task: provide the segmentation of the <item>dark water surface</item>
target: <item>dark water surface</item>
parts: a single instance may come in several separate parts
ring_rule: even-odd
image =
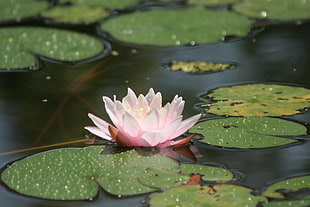
[[[180,95],[186,100],[184,115],[188,117],[199,112],[194,106],[201,101],[198,95],[218,87],[247,83],[277,83],[302,86],[310,89],[310,23],[299,25],[292,24],[270,25],[253,37],[249,37],[238,41],[187,47],[177,47],[155,48],[139,46],[130,46],[112,42],[112,48],[120,54],[116,56],[111,55],[103,59],[90,63],[78,65],[62,65],[44,62],[44,68],[39,71],[15,73],[0,73],[0,137],[1,141],[0,153],[38,146],[58,143],[81,139],[88,133],[82,127],[91,123],[87,116],[88,111],[107,119],[101,98],[102,95],[111,96],[115,94],[120,98],[126,94],[128,86],[138,93],[146,93],[150,87],[163,93],[164,102],[170,101],[176,93]],[[204,156],[197,161],[201,163],[216,163],[238,172],[242,177],[237,183],[259,190],[268,184],[276,180],[310,173],[309,135],[297,138],[302,141],[296,145],[279,148],[255,150],[243,150],[223,149],[198,143],[194,143]],[[91,206],[141,206],[146,195],[121,198],[113,197],[101,191],[98,197],[91,201],[53,201],[31,198],[13,193],[2,185],[0,189],[1,206]],[[237,69],[222,72],[198,75],[169,71],[161,66],[173,60],[194,61],[198,60],[211,61],[229,61],[238,63]],[[13,161],[43,150],[33,151],[0,156],[1,167]],[[284,118],[304,123],[310,123],[310,112],[297,115],[284,117]],[[82,143],[68,146],[84,146]]]

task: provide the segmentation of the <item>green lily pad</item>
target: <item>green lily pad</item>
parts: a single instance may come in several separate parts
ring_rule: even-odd
[[[67,148],[48,151],[36,154],[15,162],[4,170],[1,175],[1,180],[11,189],[19,193],[30,196],[48,199],[59,200],[78,200],[91,199],[97,195],[99,189],[98,184],[108,192],[117,195],[128,195],[144,193],[153,191],[156,189],[142,185],[138,180],[138,175],[148,168],[152,167],[154,168],[170,170],[178,169],[178,164],[173,160],[161,155],[157,155],[145,157],[140,155],[134,150],[116,154],[104,155],[100,154],[105,149],[101,146],[96,147],[78,148]]]
[[[110,13],[106,10],[100,7],[92,6],[83,5],[79,6],[75,6],[57,7],[52,8],[52,9],[41,12],[42,17],[51,19],[54,22],[62,23],[79,24],[88,24],[93,23],[110,15]]]
[[[38,63],[37,54],[44,58],[50,59],[56,61],[76,63],[76,62],[90,60],[90,58],[98,57],[104,54],[105,45],[99,40],[90,36],[83,34],[71,31],[57,29],[38,27],[10,27],[8,28],[0,28],[0,68],[5,69],[20,69],[29,68],[33,69],[38,67]]]
[[[43,10],[47,9],[49,5],[47,1],[27,0],[16,0],[12,1],[1,1],[0,4],[0,21],[19,21],[22,19],[36,15]]]
[[[246,118],[238,117],[231,117],[231,118],[208,120],[197,124],[189,130],[192,133],[200,133],[206,138],[200,141],[208,144],[225,147],[240,148],[259,148],[272,147],[284,145],[296,142],[296,140],[288,139],[274,136],[282,136],[305,135],[307,131],[306,127],[300,124],[293,122],[281,119],[265,117],[244,117]]]
[[[116,16],[102,23],[100,27],[102,31],[107,32],[117,40],[130,43],[137,44],[164,46],[170,46],[192,44],[200,44],[217,42],[227,35],[240,36],[246,36],[250,29],[252,22],[245,17],[240,16],[232,12],[222,10],[216,11],[197,7],[190,8],[169,10],[157,10],[139,11],[132,13]]]
[[[284,20],[295,20],[310,19],[310,2],[306,0],[302,0],[298,1],[294,0],[259,0],[261,1],[253,0],[245,0],[233,5],[233,9],[238,12],[245,15],[252,17],[263,19]]]
[[[99,6],[103,8],[122,9],[127,8],[125,7],[133,6],[141,2],[141,0],[112,0],[114,1],[108,0],[60,0],[60,2],[65,3],[65,2],[74,4],[75,5],[86,5]]]
[[[170,187],[179,185],[184,184],[190,179],[190,175],[182,175],[180,174],[176,171],[170,171],[152,168],[149,168],[143,173],[139,176],[139,180],[143,185],[159,189],[165,189],[170,188]]]
[[[252,189],[240,186],[234,185],[223,184],[221,185],[216,185],[212,187],[207,186],[193,185],[186,185],[173,188],[169,189],[166,191],[153,195],[150,200],[150,207],[168,207],[175,206],[198,207],[220,207],[224,206],[237,207],[243,206],[252,207],[256,207],[258,203],[267,201],[267,199],[261,196],[256,196],[252,194]]]
[[[169,68],[174,71],[180,70],[184,72],[195,73],[213,71],[222,71],[227,69],[231,69],[235,66],[233,64],[223,63],[216,63],[201,61],[188,62],[178,61],[172,61]]]
[[[158,154],[150,157],[146,157],[138,155],[136,151],[132,150],[124,153],[113,154],[102,156],[98,162],[99,166],[103,169],[99,170],[106,176],[102,177],[96,178],[96,181],[108,192],[115,195],[128,195],[145,193],[154,191],[155,189],[141,184],[138,180],[138,176],[148,168],[153,168],[169,170],[178,170],[178,164],[171,159]]]
[[[201,165],[187,164],[182,164],[180,165],[181,171],[182,173],[187,175],[194,173],[196,173],[202,175],[202,179],[206,181],[212,181],[221,182],[230,181],[234,179],[234,175],[228,170],[223,168],[212,166]]]
[[[269,197],[272,198],[282,198],[286,197],[281,193],[281,190],[297,191],[303,189],[308,189],[310,192],[310,175],[306,175],[308,176],[304,176],[296,177],[284,180],[273,184],[266,188],[264,192],[263,191],[263,196]],[[308,199],[310,199],[310,196],[307,196]]]
[[[206,112],[212,113],[220,115],[239,116],[274,116],[291,115],[301,113],[301,110],[307,107],[310,107],[310,90],[305,88],[289,86],[268,84],[250,84],[246,85],[239,85],[228,87],[224,87],[216,89],[203,96],[211,99],[215,101],[214,103],[201,105],[202,108],[207,107]]]
[[[265,203],[264,202],[263,207],[284,207],[288,206],[297,207],[309,207],[310,205],[310,200],[287,200],[285,201],[281,201]]]
[[[164,189],[183,184],[187,183],[190,179],[190,175],[194,174],[198,174],[202,175],[203,180],[208,181],[224,182],[233,180],[234,176],[230,171],[222,168],[211,166],[200,165],[192,164],[180,164],[179,169],[175,169],[174,171],[151,168],[148,169],[143,173],[139,176],[139,181],[144,185],[154,188],[160,189]]]
[[[234,3],[239,1],[241,0],[187,0],[188,4],[192,5],[196,5],[211,6],[216,6],[225,4],[229,4]]]

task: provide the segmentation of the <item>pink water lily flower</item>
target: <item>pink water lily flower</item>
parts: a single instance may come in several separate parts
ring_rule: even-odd
[[[104,139],[116,142],[119,146],[132,147],[136,146],[153,147],[165,147],[183,144],[189,141],[192,137],[175,140],[194,125],[200,119],[201,113],[184,120],[183,119],[182,112],[185,104],[183,99],[177,95],[174,98],[171,103],[168,103],[164,106],[162,106],[162,96],[160,92],[155,94],[154,90],[151,88],[145,96],[141,94],[137,97],[135,93],[128,87],[128,93],[121,101],[117,100],[115,95],[113,101],[109,97],[103,96],[103,100],[105,104],[105,108],[114,126],[94,115],[89,113],[88,116],[96,126],[87,126],[85,129],[98,136]]]

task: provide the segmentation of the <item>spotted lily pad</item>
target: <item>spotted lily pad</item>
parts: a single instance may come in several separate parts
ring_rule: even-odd
[[[292,192],[304,189],[306,189],[308,190],[308,194],[307,198],[310,199],[310,175],[306,175],[308,176],[304,176],[296,177],[284,180],[273,184],[266,188],[264,192],[263,193],[264,196],[272,198],[284,198],[286,193]]]
[[[240,16],[232,12],[223,10],[217,11],[196,7],[191,8],[168,10],[157,10],[139,11],[132,13],[116,16],[102,23],[100,27],[102,31],[107,32],[115,38],[120,41],[137,44],[164,46],[184,45],[189,44],[200,44],[217,42],[222,39],[227,35],[238,36],[245,36],[249,32],[252,22],[245,17]]]
[[[187,183],[190,179],[190,175],[194,174],[198,174],[202,175],[202,179],[206,181],[213,181],[220,182],[231,181],[234,177],[232,173],[228,170],[219,167],[191,164],[180,164],[179,169],[175,170],[176,171],[158,169],[150,168],[143,173],[139,176],[139,181],[145,185],[153,188],[164,189],[175,186]]]
[[[209,98],[216,102],[209,104],[204,104],[200,107],[207,107],[206,112],[212,113],[220,115],[241,116],[275,116],[290,115],[300,113],[303,108],[310,107],[310,90],[305,88],[289,86],[268,84],[249,84],[247,85],[239,85],[228,87],[224,87],[216,89],[203,96]]]
[[[107,52],[107,47],[99,40],[88,35],[83,34],[71,31],[57,29],[38,27],[9,27],[9,28],[0,28],[0,68],[5,69],[18,69],[29,68],[34,69],[39,67],[37,55],[45,59],[50,59],[55,61],[77,63],[81,60],[83,62],[95,57],[100,57]]]
[[[289,206],[294,207],[309,207],[310,205],[310,199],[308,200],[289,200],[273,202],[265,203],[264,202],[263,207],[291,207]]]
[[[108,0],[60,0],[61,3],[67,2],[71,3],[75,5],[86,5],[99,6],[104,8],[123,9],[130,6],[133,6],[142,1],[140,0],[112,0],[114,1]]]
[[[172,170],[178,168],[178,164],[173,160],[159,154],[152,156],[142,156],[133,150],[116,154],[102,155],[103,146],[95,146],[97,147],[77,148],[67,148],[48,151],[36,154],[15,162],[4,170],[1,175],[1,180],[11,189],[19,193],[30,196],[48,199],[63,200],[79,200],[90,199],[94,197],[98,194],[98,184],[108,192],[117,195],[123,195],[144,193],[154,191],[155,189],[143,185],[137,180],[137,175],[142,173],[146,169],[151,167],[161,169]]]
[[[19,21],[22,19],[36,15],[43,10],[48,8],[48,3],[47,1],[27,0],[10,0],[8,1],[0,1],[0,21]]]
[[[291,20],[308,19],[310,18],[310,2],[306,0],[268,0],[259,0],[261,1],[253,0],[244,0],[239,3],[233,5],[234,10],[243,14],[249,16],[262,19],[287,20]]]
[[[81,24],[89,24],[97,21],[106,17],[110,15],[110,13],[106,10],[100,7],[92,6],[83,5],[79,6],[75,6],[57,7],[52,8],[52,9],[41,12],[41,16],[47,18],[51,19],[54,22],[62,23]]]
[[[256,196],[252,194],[252,189],[240,186],[234,185],[223,184],[219,185],[216,185],[212,187],[207,186],[193,185],[186,185],[173,188],[167,190],[161,193],[153,195],[150,200],[150,207],[166,207],[175,206],[198,207],[204,207],[208,206],[217,207],[227,206],[234,207],[246,206],[251,207],[256,207],[258,203],[267,201],[267,199],[261,196]]]
[[[238,148],[259,148],[272,147],[284,145],[296,142],[296,140],[288,139],[275,136],[282,136],[305,135],[307,131],[306,127],[300,124],[293,122],[281,119],[265,117],[247,117],[243,118],[231,117],[231,118],[208,120],[197,124],[189,130],[192,133],[201,133],[206,138],[200,141],[202,142],[213,145],[225,147]]]
[[[241,0],[187,0],[188,4],[192,5],[196,5],[211,6],[216,6],[225,4],[229,4],[234,3],[239,1]]]
[[[222,71],[227,69],[231,69],[235,66],[233,64],[223,63],[217,63],[201,61],[188,62],[178,61],[172,61],[169,68],[175,71],[180,70],[184,72],[195,73],[200,72],[215,71]]]

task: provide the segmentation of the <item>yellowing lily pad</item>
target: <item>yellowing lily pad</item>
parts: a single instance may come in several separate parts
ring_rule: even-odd
[[[91,199],[97,195],[99,189],[98,184],[109,193],[116,195],[131,195],[149,192],[156,190],[156,189],[143,185],[138,181],[138,176],[148,168],[154,168],[174,171],[178,169],[178,164],[173,160],[159,154],[152,156],[141,156],[134,150],[116,154],[102,155],[104,147],[100,146],[95,147],[77,148],[67,148],[48,151],[36,154],[15,162],[7,167],[1,174],[1,180],[11,189],[19,193],[30,196],[48,199],[59,200],[78,200]]]
[[[38,56],[55,61],[76,63],[83,61],[91,60],[90,58],[100,57],[107,53],[108,49],[101,41],[88,35],[83,34],[71,31],[57,29],[38,27],[9,27],[0,29],[0,68],[5,69],[20,69],[29,68],[34,69],[39,67],[38,60]]]
[[[245,206],[250,207],[256,207],[258,203],[267,201],[267,199],[261,196],[256,196],[252,194],[252,189],[240,186],[234,185],[223,184],[219,185],[216,185],[212,187],[207,186],[193,185],[186,185],[173,188],[167,190],[161,193],[155,194],[151,197],[150,202],[150,207],[168,207],[175,206],[198,207],[205,207],[209,206],[216,207],[220,207],[224,206],[235,207]]]
[[[233,64],[223,63],[217,63],[201,61],[188,62],[178,61],[172,61],[169,68],[174,71],[180,70],[184,72],[195,73],[199,72],[197,73],[212,71],[221,71],[234,68],[234,66]]]
[[[254,0],[244,0],[239,3],[233,5],[234,10],[243,14],[249,16],[262,19],[287,20],[293,20],[310,19],[310,2],[306,0],[258,0],[260,1]]]
[[[169,46],[192,44],[201,44],[218,42],[228,35],[237,36],[246,36],[250,29],[252,23],[248,18],[241,16],[229,11],[220,10],[220,11],[211,10],[198,7],[169,10],[157,10],[139,11],[132,13],[116,16],[102,23],[100,27],[102,31],[108,33],[117,40],[129,43],[146,45]]]
[[[188,4],[192,5],[196,5],[211,6],[216,6],[225,4],[229,4],[234,3],[240,1],[238,0],[187,0]]]
[[[11,1],[13,0],[9,0],[7,1],[4,0],[0,1],[0,21],[19,21],[22,19],[36,15],[43,10],[48,8],[49,4],[47,1],[27,0],[17,0]]]
[[[310,175],[308,175],[304,176],[296,177],[284,180],[273,184],[266,188],[266,189],[263,193],[264,196],[272,198],[283,198],[286,196],[280,191],[292,191],[290,192],[297,191],[303,189],[307,189],[309,193],[310,191]],[[310,199],[310,195],[308,194],[307,198]]]
[[[140,0],[61,0],[59,1],[63,3],[67,2],[71,3],[75,5],[86,5],[99,6],[103,8],[119,9],[123,9],[130,6],[133,6],[142,1]]]
[[[310,107],[310,90],[305,88],[289,86],[268,84],[250,84],[248,85],[239,85],[228,87],[224,87],[216,89],[203,96],[212,99],[215,103],[201,105],[202,108],[206,107],[207,112],[220,115],[239,116],[274,116],[291,115],[301,113],[301,110]]]
[[[231,118],[208,120],[197,124],[189,130],[192,133],[201,133],[205,138],[201,142],[213,145],[225,147],[238,148],[259,148],[272,147],[284,145],[296,142],[296,140],[288,139],[275,136],[305,135],[307,131],[306,127],[300,124],[293,122],[281,119],[265,117],[251,117],[239,118],[231,117]]]
[[[52,8],[52,9],[41,12],[42,17],[51,19],[54,22],[62,23],[79,24],[89,24],[97,21],[106,17],[110,15],[110,13],[106,10],[100,7],[92,6],[82,5],[80,6],[76,6],[56,7]]]

